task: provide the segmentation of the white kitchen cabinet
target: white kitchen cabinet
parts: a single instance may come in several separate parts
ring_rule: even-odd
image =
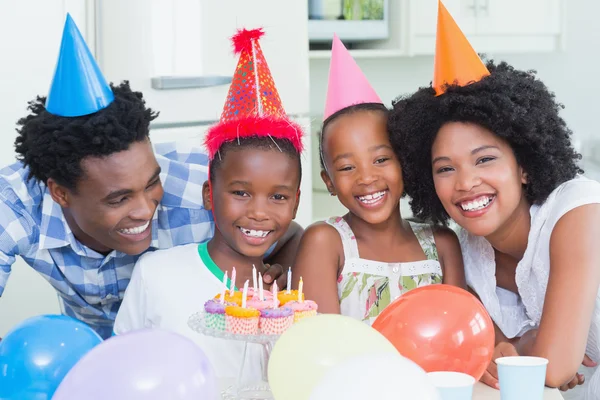
[[[411,16],[410,19],[411,30],[413,35],[422,36],[435,36],[437,27],[437,0],[413,0],[410,5]],[[475,0],[444,0],[443,3],[466,35],[471,35],[475,34],[477,28],[475,15],[472,4]]]
[[[230,38],[239,28],[265,27],[265,35],[261,40],[261,45],[286,110],[289,114],[296,115],[306,114],[308,110],[308,41],[307,0],[297,1],[263,0],[259,1],[235,0],[180,0],[171,2],[166,0],[102,0],[98,12],[98,56],[103,70],[108,79],[116,81],[128,78],[133,88],[143,91],[148,103],[161,112],[158,123],[163,124],[196,121],[213,121],[219,118],[228,88],[228,83],[204,88],[183,88],[175,90],[158,90],[152,87],[151,79],[161,77],[165,79],[186,77],[206,79],[210,77],[232,77],[238,57],[233,54]]]
[[[562,49],[566,0],[445,0],[444,3],[477,52],[482,53],[515,53],[550,52]],[[435,53],[435,41],[438,0],[410,0],[409,55],[428,55]]]

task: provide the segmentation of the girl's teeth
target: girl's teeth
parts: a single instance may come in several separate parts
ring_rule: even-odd
[[[362,196],[358,196],[358,198],[361,202],[369,204],[377,202],[379,199],[385,195],[385,191],[381,191],[373,194],[370,194]]]
[[[131,235],[140,234],[145,231],[148,227],[150,223],[150,221],[147,222],[147,223],[142,226],[134,228],[124,229],[120,230],[121,233]]]

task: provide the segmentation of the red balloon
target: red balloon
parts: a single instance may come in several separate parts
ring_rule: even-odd
[[[485,371],[492,358],[495,342],[495,338],[493,322],[482,304],[477,298],[467,291],[451,285],[435,284],[414,289],[404,294],[383,310],[372,326],[390,340],[402,355],[412,360],[427,372],[442,371],[453,371],[466,373],[479,380]]]

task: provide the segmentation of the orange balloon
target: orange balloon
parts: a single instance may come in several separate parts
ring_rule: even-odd
[[[495,342],[494,328],[491,318],[480,301],[467,291],[451,285],[435,284],[414,289],[404,294],[383,310],[372,326],[386,337],[397,349],[401,354],[415,362],[427,372],[442,371],[454,371],[468,374],[479,380],[485,371],[492,358]]]

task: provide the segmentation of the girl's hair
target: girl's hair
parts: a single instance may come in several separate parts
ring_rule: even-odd
[[[323,155],[323,138],[327,127],[335,120],[342,116],[352,114],[361,111],[379,111],[384,113],[387,119],[389,111],[383,104],[377,103],[363,103],[344,108],[334,113],[327,118],[323,123],[321,131],[319,135],[319,155],[320,163],[322,170],[326,170]]]
[[[411,208],[417,218],[445,224],[449,218],[436,194],[432,175],[431,152],[433,143],[440,128],[447,122],[468,122],[484,127],[506,141],[512,147],[518,163],[528,175],[528,182],[524,187],[526,199],[532,204],[541,204],[557,186],[583,172],[576,163],[581,157],[572,147],[570,137],[572,133],[559,113],[563,106],[555,101],[555,96],[535,75],[535,71],[519,71],[504,62],[497,65],[489,60],[487,67],[491,74],[477,82],[464,86],[451,85],[443,95],[437,96],[431,87],[421,88],[413,95],[395,100],[388,124],[392,144],[403,166],[405,189],[411,200]]]

